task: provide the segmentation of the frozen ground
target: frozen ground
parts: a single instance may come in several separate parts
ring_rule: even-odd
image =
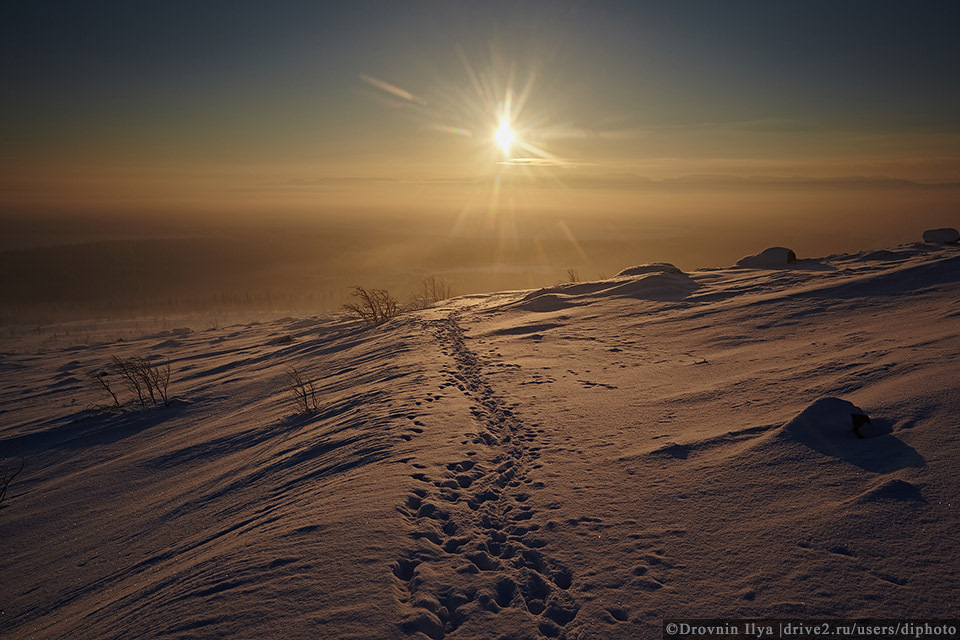
[[[777,269],[730,268],[681,273],[662,264],[630,270],[611,280],[462,298],[367,329],[341,318],[291,319],[205,330],[43,345],[7,339],[0,362],[0,463],[9,471],[26,459],[0,510],[0,636],[12,638],[418,638],[422,639],[657,638],[663,616],[956,617],[960,614],[958,511],[960,444],[960,247],[913,244],[882,251],[799,260]],[[90,378],[116,354],[171,361],[173,405],[116,413],[92,408],[107,401]],[[317,379],[320,412],[298,416],[283,374],[291,366]],[[849,416],[861,411],[871,418],[857,439]]]

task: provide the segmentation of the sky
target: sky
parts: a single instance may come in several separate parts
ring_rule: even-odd
[[[602,184],[620,190],[693,175],[803,177],[886,176],[922,182],[960,182],[960,5],[950,2],[695,2],[432,1],[280,2],[58,2],[40,0],[0,4],[0,211],[247,208],[259,210],[455,202],[478,190]]]

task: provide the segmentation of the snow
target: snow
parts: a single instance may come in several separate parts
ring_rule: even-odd
[[[783,247],[770,247],[757,254],[744,257],[737,261],[736,266],[746,268],[769,269],[782,267],[794,262],[797,260],[795,252],[793,250]]]
[[[782,427],[783,433],[798,441],[803,442],[837,451],[845,451],[856,445],[853,441],[858,439],[853,429],[854,425],[852,417],[856,415],[865,415],[864,411],[849,401],[833,397],[825,397],[817,400]],[[863,428],[869,432],[869,426]]]
[[[618,273],[616,277],[635,276],[651,273],[661,273],[680,274],[682,271],[671,263],[649,263],[628,268]]]
[[[665,268],[627,270],[608,280],[459,298],[367,328],[345,317],[293,318],[221,328],[130,336],[107,324],[74,344],[6,333],[0,360],[0,465],[9,472],[26,459],[1,508],[0,636],[15,638],[523,638],[658,638],[664,616],[950,618],[960,614],[958,515],[960,312],[956,308],[960,246],[915,243],[878,251],[829,256],[789,269],[718,269],[681,273]],[[172,364],[172,406],[133,407],[116,410],[90,377],[114,357],[142,356]],[[316,382],[319,411],[298,415],[285,373],[292,367]],[[870,416],[861,440],[851,429],[855,412]]]
[[[613,278],[594,282],[566,283],[533,291],[525,295],[512,306],[532,312],[552,312],[575,306],[584,305],[600,299],[611,298],[627,298],[651,300],[679,300],[684,298],[697,288],[695,281],[671,265],[646,265],[625,270]]]
[[[922,237],[924,242],[943,244],[954,244],[960,242],[960,232],[953,228],[939,228],[924,231]]]

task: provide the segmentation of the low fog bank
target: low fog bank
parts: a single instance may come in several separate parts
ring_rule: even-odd
[[[918,239],[923,227],[958,226],[960,190],[896,191],[771,191],[625,195],[613,192],[568,192],[542,199],[502,200],[459,208],[431,202],[418,212],[409,207],[319,214],[308,210],[283,215],[109,215],[5,215],[3,249],[0,253],[0,324],[39,324],[90,318],[171,316],[204,312],[240,320],[260,314],[315,314],[335,310],[348,300],[352,286],[387,288],[403,300],[415,293],[422,279],[433,274],[449,283],[457,294],[547,286],[574,276],[584,280],[606,277],[637,263],[668,261],[686,270],[733,264],[738,258],[775,243],[792,247],[802,257],[882,247]]]

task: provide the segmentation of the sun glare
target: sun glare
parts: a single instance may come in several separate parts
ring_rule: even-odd
[[[515,135],[507,119],[503,118],[500,122],[500,125],[495,134],[495,139],[505,155],[509,155],[511,147],[515,139]]]
[[[548,125],[547,114],[528,108],[528,99],[534,92],[536,76],[531,70],[517,86],[517,64],[508,64],[501,55],[493,55],[488,65],[477,67],[458,49],[466,74],[465,82],[443,82],[422,96],[399,86],[366,74],[361,74],[360,79],[378,91],[375,96],[393,107],[408,109],[425,121],[420,125],[424,130],[442,132],[472,139],[470,145],[477,154],[476,160],[483,171],[490,171],[492,165],[498,173],[507,165],[518,169],[506,169],[518,174],[533,171],[540,166],[567,166],[548,150],[548,139],[562,137],[562,130]]]

